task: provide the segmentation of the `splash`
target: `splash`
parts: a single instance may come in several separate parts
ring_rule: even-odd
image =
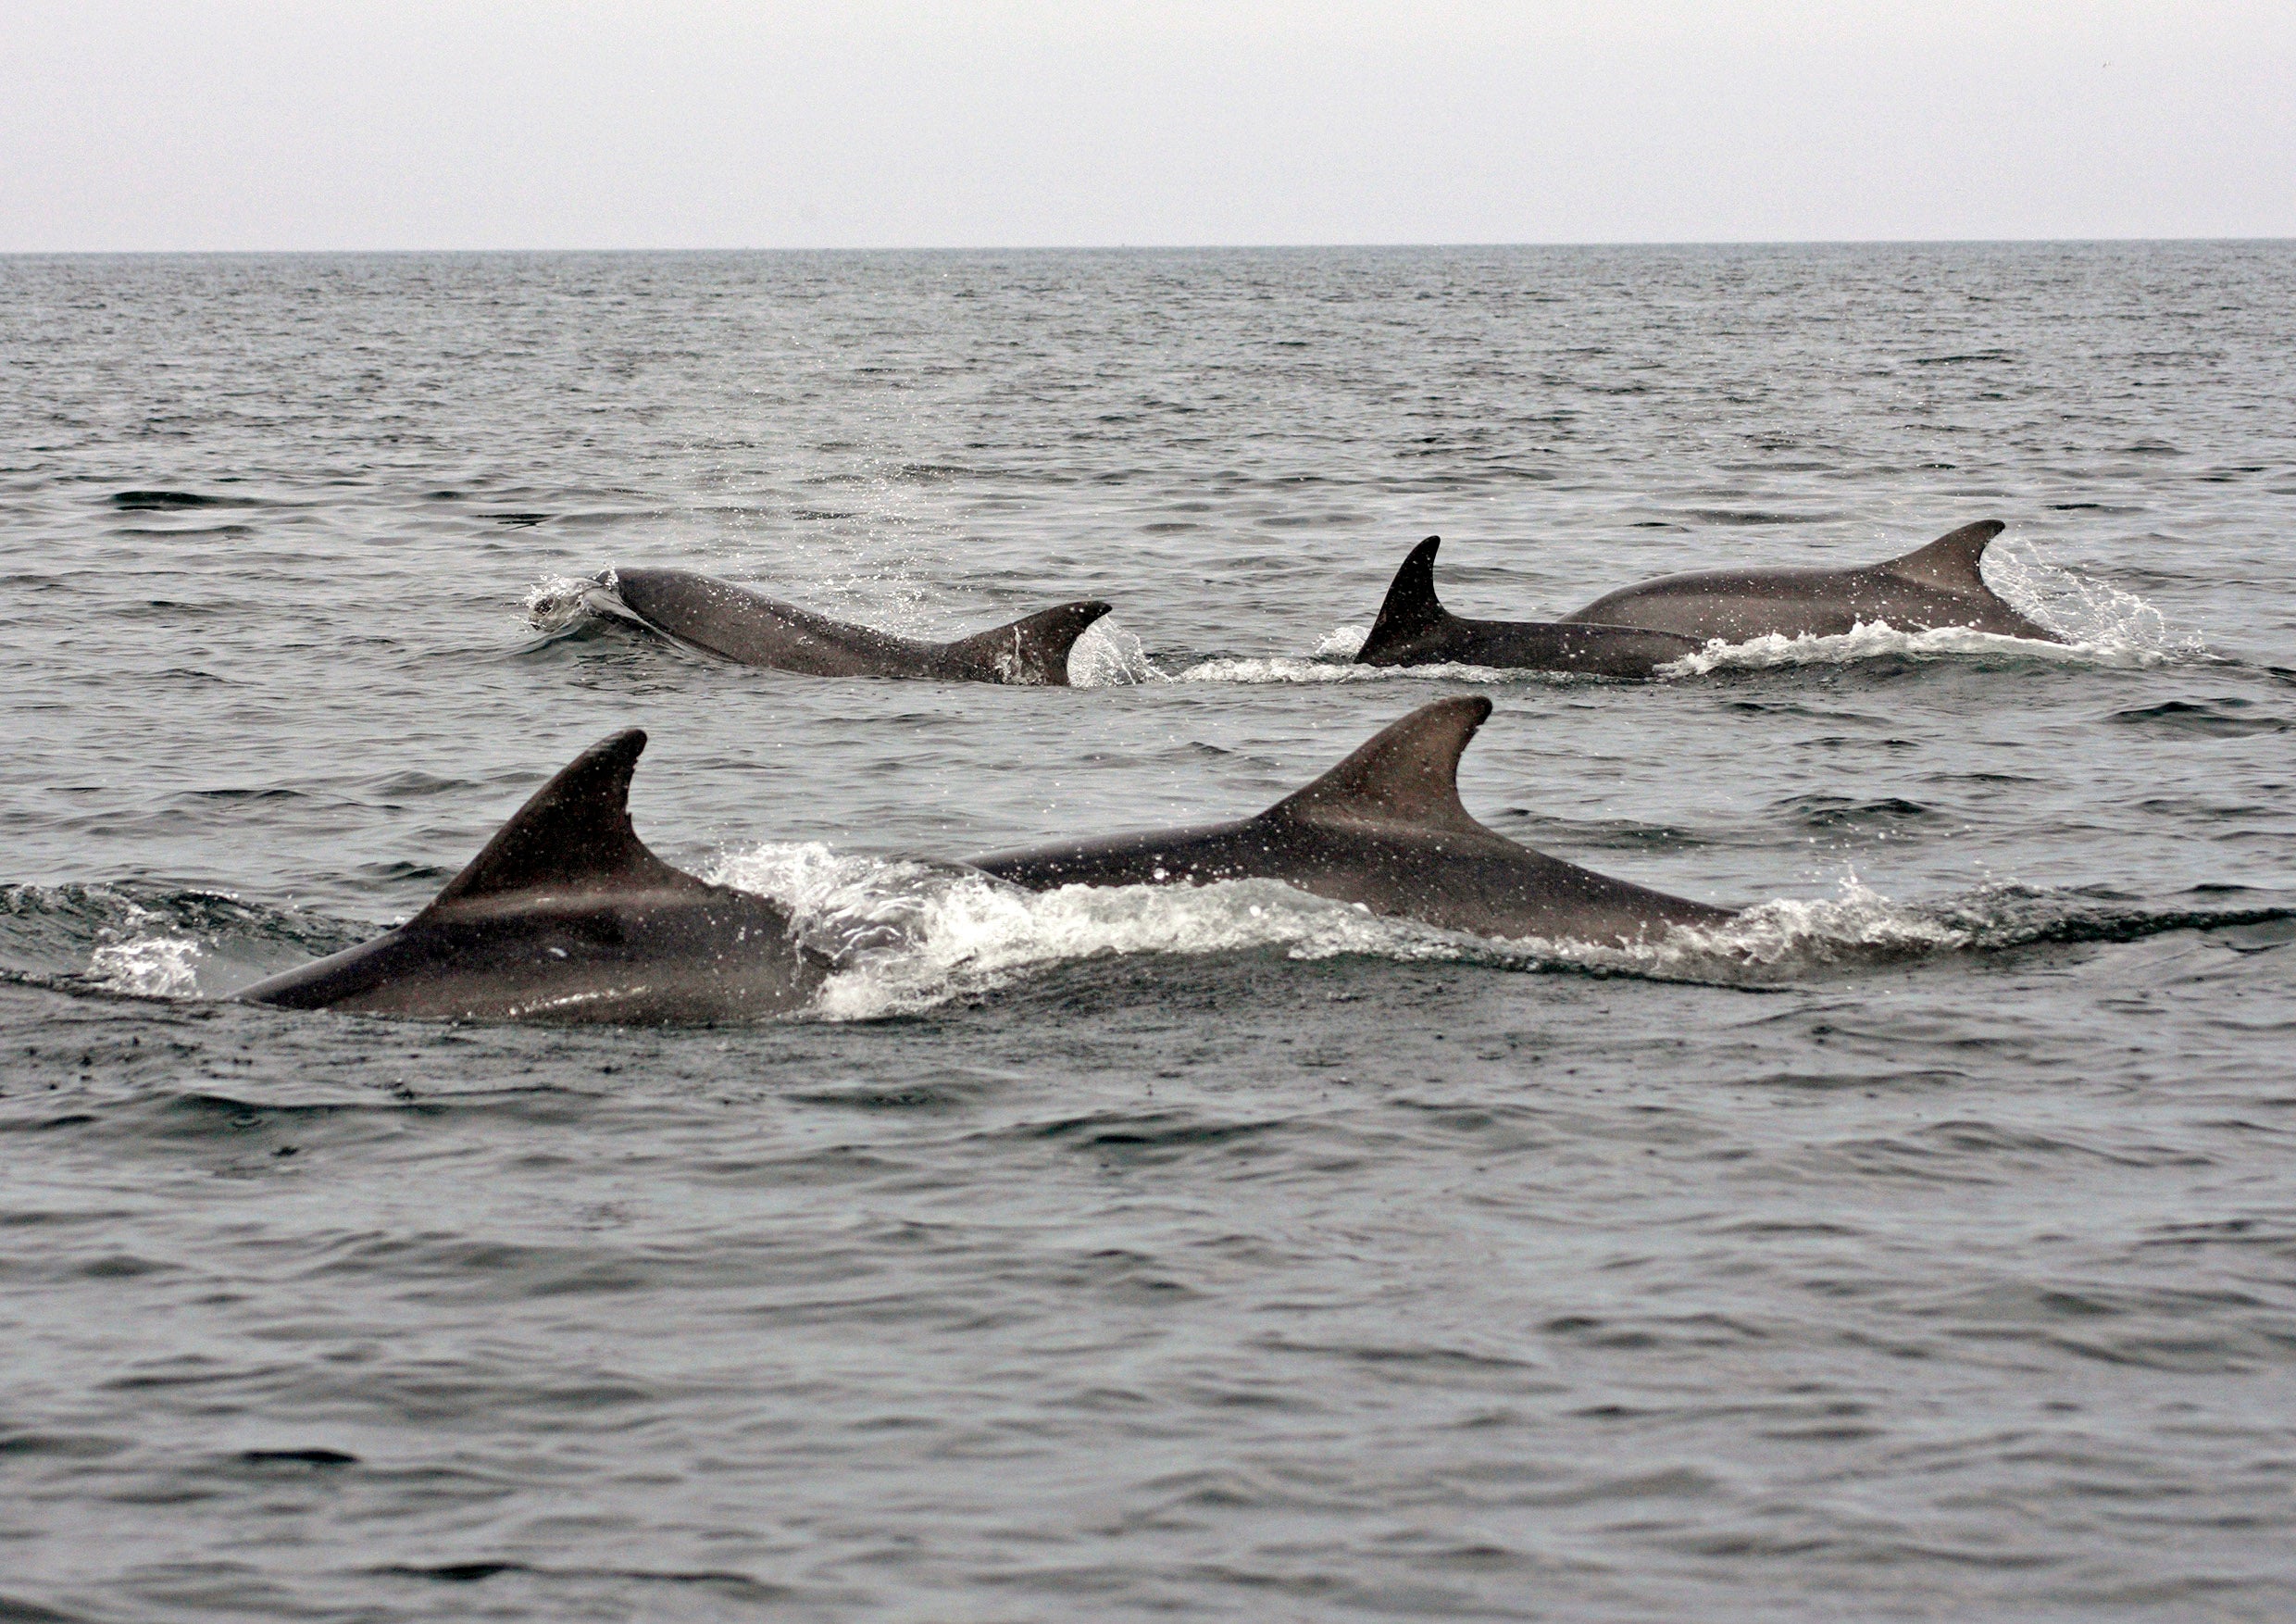
[[[1322,636],[1310,655],[1217,658],[1200,661],[1182,669],[1173,681],[1254,685],[1318,684],[1391,681],[1398,678],[1448,680],[1490,683],[1520,681],[1555,675],[1446,664],[1407,668],[1356,665],[1353,660],[1370,632],[1367,624],[1342,623]]]
[[[1994,544],[1984,560],[1989,584],[2018,611],[2069,640],[2074,646],[2093,651],[2111,663],[2144,665],[2204,653],[2203,640],[2196,633],[2177,633],[2162,612],[2138,595],[2045,561],[2032,543],[2021,540]]]
[[[1716,926],[1674,927],[1635,944],[1479,938],[1311,895],[1269,879],[1195,886],[1072,887],[1031,893],[961,867],[846,856],[817,842],[765,844],[721,857],[710,879],[771,896],[792,911],[795,934],[836,966],[810,1013],[828,1021],[862,1021],[918,1013],[950,1002],[978,999],[1060,964],[1138,955],[1261,954],[1304,961],[1351,956],[1401,963],[1446,962],[1519,971],[1567,972],[1723,986],[1761,987],[1960,953],[1995,951],[2040,942],[2115,941],[2168,930],[2236,922],[2235,917],[2105,911],[2072,898],[2010,886],[1992,887],[1927,906],[1899,904],[1847,876],[1832,898],[1770,900]]]
[[[522,606],[529,626],[546,640],[572,633],[604,617],[635,620],[614,590],[610,569],[604,579],[548,576],[528,589]]]
[[[1858,623],[1847,633],[1832,636],[1764,636],[1733,645],[1716,639],[1701,651],[1660,668],[1662,679],[1703,675],[1724,669],[1760,669],[1789,666],[1848,664],[1886,655],[1922,658],[1984,656],[2042,664],[2140,669],[2194,656],[2205,651],[2199,636],[2175,634],[2163,613],[2138,596],[2043,560],[2029,542],[1996,543],[1985,556],[1986,581],[2013,609],[2067,641],[2054,643],[1992,634],[1960,626],[1902,631],[1882,621]]]
[[[1391,681],[1398,677],[1446,679],[1487,682],[1514,681],[1540,674],[1450,665],[1406,668],[1354,665],[1354,657],[1368,636],[1369,625],[1345,622],[1323,636],[1308,656],[1223,657],[1201,661],[1181,670],[1173,681],[1254,685],[1309,684]]]
[[[1697,653],[1660,668],[1661,677],[1696,676],[1724,669],[1760,669],[1789,666],[1844,664],[1890,655],[1920,658],[1987,656],[2040,664],[2138,668],[2194,657],[2205,651],[2198,635],[2176,635],[2162,612],[2135,595],[2041,560],[2030,543],[2018,543],[1992,547],[1986,559],[1989,584],[2019,613],[2068,641],[2059,644],[1998,635],[1958,626],[1906,632],[1883,622],[1860,622],[1848,633],[1833,636],[1764,636],[1731,645],[1716,639]]]
[[[1169,680],[1148,657],[1142,641],[1130,632],[1104,619],[1089,627],[1071,648],[1068,664],[1069,681],[1073,687],[1087,688],[1132,685]]]

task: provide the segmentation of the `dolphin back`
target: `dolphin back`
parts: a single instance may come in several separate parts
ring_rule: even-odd
[[[617,569],[597,578],[615,590],[624,607],[651,628],[742,664],[814,675],[965,680],[1030,685],[1067,685],[1068,652],[1084,631],[1112,609],[1104,601],[1073,601],[950,643],[925,642],[829,618],[712,577],[675,568]]]
[[[766,898],[706,882],[665,864],[637,837],[627,808],[630,778],[646,735],[630,729],[586,751],[536,793],[420,914],[375,940],[276,975],[242,991],[241,1000],[304,1009],[322,1008],[441,1019],[657,1023],[737,1019],[796,1009],[820,982],[826,968],[792,939],[788,915]]]
[[[1776,568],[1702,571],[1663,577],[1613,592],[1566,617],[1568,621],[1634,626],[1737,643],[1762,636],[1841,635],[1861,623],[1883,622],[1906,631],[1962,627],[1995,634],[2049,642],[2064,641],[2020,614],[1986,586],[1980,568],[1986,547],[2006,527],[1987,519],[1960,528],[1913,552],[1879,564],[1848,568]]]
[[[740,664],[824,676],[924,674],[937,648],[869,628],[842,622],[716,578],[680,568],[614,568],[597,578],[615,592],[625,608],[652,629]]]
[[[1646,939],[1675,924],[1719,924],[1731,911],[1604,877],[1523,846],[1476,822],[1459,798],[1456,777],[1461,756],[1491,709],[1490,700],[1477,695],[1435,701],[1389,726],[1313,782],[1256,816],[1232,823],[1141,832],[978,856],[971,866],[1022,887],[1042,891],[1071,885],[1197,884],[1268,878],[1370,912],[1489,936],[1630,942]]]

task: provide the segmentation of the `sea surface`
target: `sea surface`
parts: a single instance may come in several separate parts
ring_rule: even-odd
[[[0,258],[0,1618],[10,1619],[2288,1619],[2296,1594],[2296,244],[2264,243],[1144,252]],[[781,898],[820,939],[861,942],[801,1018],[693,1031],[431,1025],[234,1005],[231,990],[408,917],[577,751],[629,725],[649,730],[632,812],[667,859]],[[1751,914],[1713,940],[1624,950],[1471,940],[1254,884],[1025,896],[946,866],[987,849],[1257,811],[1416,706],[1462,692],[1496,704],[1460,775],[1476,817],[1555,856]],[[1459,614],[1531,619],[1685,567],[1876,562],[1984,517],[2006,521],[1988,578],[2066,644],[1891,630],[1708,651],[1649,684],[1347,665],[1405,550],[1440,532],[1439,587]],[[954,636],[1071,597],[1112,600],[1061,690],[816,679],[734,668],[602,614],[586,578],[625,565],[686,566],[910,635]]]

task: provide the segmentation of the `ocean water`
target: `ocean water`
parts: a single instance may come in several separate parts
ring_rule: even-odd
[[[1114,253],[0,259],[0,1617],[30,1619],[2288,1618],[2296,1593],[2296,246],[2186,244]],[[819,940],[862,943],[801,1019],[684,1031],[434,1026],[235,1006],[224,993],[408,916],[577,750],[626,725],[651,731],[632,801],[641,834],[681,866],[784,898]],[[1753,911],[1723,932],[1627,954],[1385,923],[1269,884],[1023,897],[949,867],[968,853],[1257,810],[1420,703],[1463,691],[1497,706],[1461,771],[1466,805],[1497,831],[1602,871]],[[2067,645],[1890,630],[1708,652],[1650,685],[1345,664],[1409,544],[1441,532],[1440,589],[1460,614],[1532,618],[1683,567],[1875,561],[1980,517],[2006,520],[1988,577]],[[602,615],[584,578],[633,564],[705,568],[855,620],[946,637],[1073,596],[1112,600],[1062,691],[813,679],[734,668]]]

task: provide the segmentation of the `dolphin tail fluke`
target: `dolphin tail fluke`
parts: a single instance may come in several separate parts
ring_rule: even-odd
[[[1095,622],[1111,612],[1113,605],[1098,601],[1080,601],[1061,605],[951,643],[950,650],[965,664],[992,681],[1023,685],[1068,686],[1067,658],[1076,641]]]
[[[1491,700],[1478,696],[1444,699],[1426,706],[1383,730],[1323,776],[1271,808],[1266,816],[1304,818],[1316,821],[1402,825],[1466,833],[1488,833],[1467,814],[1459,797],[1455,775],[1464,750],[1492,708]]]
[[[1990,593],[1982,580],[1980,565],[1988,544],[2006,528],[1998,520],[1983,520],[1962,527],[1914,552],[1890,561],[1885,568],[1895,575],[1949,591]]]
[[[634,766],[646,743],[646,733],[632,728],[593,746],[553,778],[519,809],[424,911],[430,912],[461,901],[555,886],[700,884],[660,861],[637,837],[627,807]]]
[[[1383,656],[1404,651],[1416,641],[1451,618],[1435,594],[1433,566],[1441,537],[1430,535],[1414,547],[1395,575],[1369,634],[1355,656],[1357,663],[1384,664]]]

